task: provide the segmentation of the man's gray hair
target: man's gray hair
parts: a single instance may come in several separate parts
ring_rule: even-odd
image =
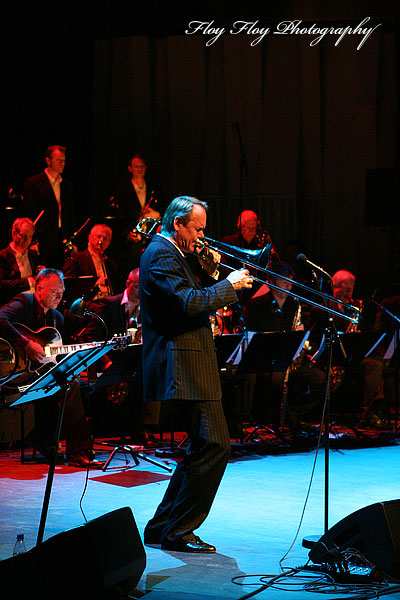
[[[208,207],[206,202],[201,201],[194,197],[186,196],[179,196],[170,203],[165,212],[162,220],[161,233],[166,234],[172,234],[175,232],[174,225],[175,218],[181,218],[183,223],[186,224],[190,219],[194,205],[200,205],[207,213]]]

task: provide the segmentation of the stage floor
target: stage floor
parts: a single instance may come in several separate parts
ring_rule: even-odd
[[[233,445],[233,454],[209,516],[198,532],[202,539],[217,546],[217,554],[203,556],[163,551],[155,547],[145,547],[147,565],[132,597],[144,597],[150,600],[217,600],[253,597],[285,600],[291,598],[367,598],[371,588],[363,588],[363,596],[355,587],[351,590],[324,585],[312,594],[304,585],[315,580],[316,575],[304,572],[280,580],[267,589],[262,587],[269,579],[286,569],[306,566],[309,551],[301,545],[304,537],[323,535],[325,510],[329,514],[329,527],[353,512],[373,503],[398,499],[400,495],[400,447],[396,439],[390,436],[382,439],[365,438],[363,443],[350,442],[343,437],[341,444],[333,437],[329,457],[329,504],[325,503],[326,462],[324,447],[317,451],[314,443],[304,450],[269,445],[265,440],[258,446]],[[141,537],[147,520],[151,517],[167,486],[170,474],[165,470],[142,459],[136,467],[130,455],[118,453],[106,470],[90,470],[88,480],[86,471],[63,465],[56,466],[44,536],[45,539],[121,507],[131,507]],[[0,452],[0,487],[1,509],[0,560],[11,557],[17,533],[24,533],[28,549],[35,547],[49,465],[41,462],[21,464],[18,448]],[[378,597],[400,598],[400,587],[378,588]],[[146,450],[149,456],[174,467],[177,459],[154,456],[152,451]],[[97,458],[106,458],[113,447],[97,446]]]

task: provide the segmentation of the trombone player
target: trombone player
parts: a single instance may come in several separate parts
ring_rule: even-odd
[[[194,532],[207,517],[230,455],[230,440],[222,407],[220,381],[209,315],[224,306],[238,301],[237,291],[243,288],[250,288],[253,281],[247,269],[232,271],[225,279],[215,282],[217,265],[220,257],[217,252],[211,252],[211,257],[199,259],[206,272],[214,276],[213,285],[202,287],[186,260],[196,249],[203,238],[207,215],[207,204],[193,197],[182,196],[174,199],[165,211],[160,233],[155,235],[142,256],[140,270],[140,298],[143,339],[143,384],[145,401],[164,400],[172,401],[176,417],[181,420],[190,440],[185,458],[178,464],[155,514],[145,528],[144,537],[145,544],[161,544],[162,549],[196,553],[210,553],[216,551],[215,547],[201,540]]]

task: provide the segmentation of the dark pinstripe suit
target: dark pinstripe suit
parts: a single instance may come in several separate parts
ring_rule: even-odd
[[[143,338],[143,379],[145,400],[175,400],[175,408],[183,418],[191,443],[185,457],[176,468],[164,497],[154,516],[146,526],[145,541],[176,541],[181,538],[186,539],[205,519],[210,509],[228,460],[230,449],[230,441],[222,408],[220,383],[215,351],[209,320],[209,313],[238,300],[237,295],[229,281],[223,280],[207,288],[202,288],[193,275],[184,258],[173,244],[162,236],[156,235],[142,256],[140,267],[140,298]]]

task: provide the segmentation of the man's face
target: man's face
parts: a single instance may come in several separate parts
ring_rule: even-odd
[[[21,224],[14,224],[11,233],[13,242],[16,248],[22,252],[23,252],[30,246],[34,232],[34,228],[27,223],[23,223]]]
[[[139,304],[139,272],[133,274],[129,274],[126,284],[127,294],[129,302],[135,304]]]
[[[146,172],[146,166],[143,160],[139,159],[137,157],[133,159],[128,167],[128,171],[131,172],[131,173],[133,177],[138,176],[144,176]]]
[[[206,221],[207,217],[206,212],[203,207],[197,204],[194,204],[189,219],[185,225],[181,218],[175,218],[174,228],[175,226],[175,233],[173,237],[176,243],[183,253],[187,254],[195,251],[196,245],[196,240],[204,238],[204,230],[206,226]]]
[[[55,173],[61,175],[64,169],[65,165],[65,153],[57,149],[52,152],[51,158],[46,158],[46,162],[49,169]]]
[[[57,307],[61,301],[64,291],[64,282],[56,275],[50,275],[42,280],[36,287],[35,291],[35,295],[39,303],[45,310],[58,308]]]
[[[101,227],[94,227],[90,233],[88,237],[89,245],[94,252],[98,252],[101,248],[104,252],[110,246],[112,235],[109,229]]]
[[[334,295],[337,299],[345,301],[351,301],[353,297],[354,287],[355,283],[353,279],[347,279],[339,282],[339,284],[335,287],[334,291]]]
[[[277,286],[277,287],[281,288],[281,290],[277,290],[273,288],[271,288],[272,290],[272,294],[276,297],[284,298],[288,297],[284,290],[291,291],[293,286],[293,285],[291,281],[287,281],[284,279],[277,277],[278,278],[273,278],[271,281],[272,284]]]
[[[256,234],[257,228],[257,220],[253,219],[251,219],[241,223],[241,235],[244,240],[248,243],[251,243],[254,238]]]

